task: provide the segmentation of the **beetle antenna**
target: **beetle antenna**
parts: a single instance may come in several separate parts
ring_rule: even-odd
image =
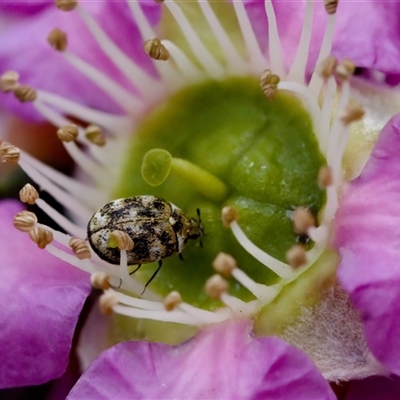
[[[150,278],[145,285],[143,290],[141,294],[142,295],[143,295],[147,287],[150,283],[155,277],[161,268],[162,266],[162,260],[159,260],[158,263],[158,267],[151,277]]]
[[[142,265],[143,264],[139,264],[137,268],[131,272],[130,271],[129,275],[133,275],[135,272],[139,270],[139,269]]]
[[[203,227],[201,219],[200,210],[198,207],[196,210],[197,213],[200,226],[200,247],[203,247],[203,241],[202,243],[203,233],[204,235]]]

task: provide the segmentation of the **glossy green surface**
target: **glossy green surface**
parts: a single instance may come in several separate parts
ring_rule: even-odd
[[[218,303],[208,299],[203,290],[204,283],[214,272],[211,264],[218,252],[223,251],[235,257],[240,267],[259,283],[271,284],[277,281],[276,275],[242,249],[229,229],[223,227],[221,221],[221,210],[224,205],[234,206],[240,214],[239,224],[253,242],[273,256],[283,260],[286,250],[300,239],[293,233],[290,214],[298,206],[308,207],[317,215],[326,195],[317,187],[317,173],[324,160],[319,151],[309,115],[299,100],[286,93],[279,93],[273,101],[267,100],[260,88],[257,80],[250,78],[232,78],[221,82],[212,81],[184,89],[156,109],[143,121],[132,141],[123,175],[114,198],[148,194],[157,195],[181,208],[191,217],[196,217],[196,208],[200,209],[204,229],[203,248],[198,241],[190,241],[183,252],[184,261],[179,260],[177,255],[164,260],[163,268],[151,284],[152,290],[164,295],[173,290],[181,292],[184,301],[207,308],[217,307]],[[189,183],[173,173],[158,187],[152,187],[142,179],[141,170],[143,156],[153,148],[165,149],[175,158],[185,159],[214,175],[227,185],[229,192],[223,201],[212,201],[202,195]],[[229,292],[245,300],[251,300],[253,296],[233,280]],[[145,282],[155,270],[157,264],[147,264],[136,275]]]

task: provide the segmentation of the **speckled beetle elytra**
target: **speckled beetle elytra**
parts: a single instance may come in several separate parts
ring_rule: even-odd
[[[159,270],[164,259],[176,253],[181,257],[181,253],[189,239],[194,239],[202,237],[203,229],[200,221],[187,217],[183,211],[174,205],[160,198],[148,195],[119,199],[109,202],[96,212],[89,221],[87,229],[88,240],[95,253],[102,259],[112,264],[120,264],[120,249],[109,247],[108,242],[110,233],[116,230],[126,232],[135,244],[132,250],[127,251],[127,265],[139,265],[131,274],[137,271],[142,264],[158,261],[159,267],[146,285],[147,286]]]

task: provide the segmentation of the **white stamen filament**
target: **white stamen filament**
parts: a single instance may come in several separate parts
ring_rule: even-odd
[[[85,220],[88,221],[92,215],[92,211],[85,207],[72,195],[54,184],[42,174],[38,171],[30,164],[24,160],[20,158],[19,165],[29,177],[38,184],[45,190],[52,195],[53,198],[62,205],[68,210],[76,216],[79,221]]]
[[[320,109],[316,98],[312,94],[308,88],[300,83],[294,82],[282,81],[284,82],[279,82],[278,87],[279,90],[287,90],[291,92],[299,95],[305,102],[314,124],[314,128],[317,129],[318,127],[318,122],[320,118]]]
[[[262,53],[254,31],[247,13],[242,0],[237,0],[232,2],[234,7],[241,31],[248,53],[250,60],[251,67],[252,71],[258,74],[264,69],[265,63],[265,59]]]
[[[204,325],[204,322],[186,313],[175,310],[171,311],[151,311],[138,309],[118,304],[113,307],[113,311],[119,314],[128,316],[134,318],[139,318],[148,319],[167,322],[171,322],[183,324],[187,325],[200,326]]]
[[[280,37],[278,31],[275,13],[271,0],[265,0],[264,3],[267,16],[268,20],[268,26],[269,48],[270,68],[273,72],[279,76],[285,76],[285,70],[283,62],[282,47],[281,48]]]
[[[328,16],[328,19],[318,57],[315,65],[317,66],[330,54],[332,46],[333,40],[334,31],[336,24],[336,13],[335,13]],[[312,75],[309,85],[310,90],[317,96],[321,88],[323,81],[319,74],[317,70],[315,69]]]
[[[322,107],[319,128],[320,136],[319,141],[321,151],[326,157],[327,153],[328,143],[329,137],[331,118],[333,112],[334,104],[334,98],[335,100],[337,86],[335,78],[332,75],[328,80],[326,87],[326,91]]]
[[[86,237],[86,228],[84,228],[75,224],[69,219],[60,213],[52,207],[46,202],[40,198],[36,200],[36,205],[41,209],[51,218],[63,229],[68,232],[72,235],[78,237]]]
[[[135,1],[128,1],[128,4],[131,10],[133,18],[141,34],[143,41],[157,37],[157,35],[151,26],[146,17],[143,11],[139,2]],[[177,72],[170,63],[160,62],[153,60],[153,65],[157,70],[161,77],[161,81],[165,83],[165,85],[173,89],[177,89],[184,84],[181,78]]]
[[[258,299],[266,297],[271,288],[271,293],[276,291],[271,287],[257,283],[250,278],[245,272],[238,268],[234,268],[231,272],[232,276],[243,286],[246,288]]]
[[[288,80],[292,80],[297,82],[304,83],[305,75],[306,64],[308,59],[309,49],[311,40],[311,36],[313,24],[314,4],[314,0],[307,0],[305,12],[303,22],[301,35],[299,43],[295,57],[292,63],[290,71],[286,79]]]
[[[215,38],[218,42],[226,61],[229,70],[235,73],[243,73],[247,70],[247,66],[222,26],[208,2],[202,0],[198,0],[198,3],[213,33]]]
[[[81,120],[86,121],[91,124],[99,125],[108,130],[114,132],[120,130],[127,130],[131,125],[130,117],[124,116],[119,116],[90,108],[83,105],[62,97],[58,95],[40,90],[37,90],[37,101],[42,101],[55,107],[66,114],[73,116]]]
[[[153,92],[159,92],[161,83],[157,79],[152,77],[144,70],[138,66],[122,51],[116,45],[103,30],[91,15],[82,7],[78,5],[76,9],[92,33],[97,42],[104,52],[115,65],[115,66],[121,70],[125,75],[141,93],[144,98],[153,98],[154,94]],[[154,90],[149,91],[147,87],[152,87]]]
[[[182,11],[173,0],[164,3],[175,19],[193,52],[196,57],[209,76],[217,79],[223,77],[224,73],[223,69],[204,45],[199,38],[196,32]]]
[[[135,112],[139,114],[143,106],[143,102],[122,87],[107,75],[97,69],[69,51],[67,50],[61,53],[73,66],[81,72],[89,79],[95,83],[99,88],[103,89],[106,94],[110,97],[125,111],[129,114],[135,113]]]
[[[56,185],[67,191],[85,203],[96,208],[102,203],[104,194],[93,186],[89,186],[50,167],[31,156],[29,154],[22,151],[21,154],[23,160],[28,163],[36,170],[45,177],[52,181]]]
[[[208,323],[217,323],[231,318],[232,314],[229,309],[223,309],[216,312],[212,312],[204,310],[183,302],[176,308],[178,308],[198,319]]]
[[[207,76],[195,66],[181,49],[169,40],[162,40],[161,42],[166,48],[169,52],[172,59],[173,59],[181,73],[189,80],[193,81],[194,80],[198,81],[203,79]]]
[[[252,242],[250,241],[241,229],[237,222],[233,221],[230,226],[234,235],[237,240],[246,251],[261,263],[266,266],[274,272],[280,277],[284,279],[290,277],[292,273],[292,270],[290,266],[274,258],[259,248]]]
[[[334,164],[336,159],[339,157],[341,159],[344,154],[337,154],[337,144],[340,139],[340,134],[342,130],[342,124],[340,120],[340,117],[344,111],[349,101],[350,95],[350,86],[348,81],[343,81],[342,86],[341,95],[335,116],[329,135],[328,145],[327,158],[328,165]],[[334,181],[337,181],[337,171],[332,171],[333,173]]]
[[[66,253],[66,252],[58,248],[51,244],[45,246],[47,251],[52,254],[56,257],[81,270],[87,273],[91,274],[99,270],[87,259],[83,260],[79,260],[75,255]]]

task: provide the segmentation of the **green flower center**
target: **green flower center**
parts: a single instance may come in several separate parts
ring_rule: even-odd
[[[311,118],[299,99],[281,90],[273,101],[267,99],[255,78],[231,78],[223,81],[210,81],[183,89],[146,115],[138,128],[126,157],[126,164],[114,198],[150,194],[158,196],[182,209],[190,217],[196,218],[196,208],[200,209],[204,232],[202,248],[199,241],[189,241],[183,252],[183,261],[176,255],[163,260],[163,266],[151,285],[153,291],[164,296],[173,290],[179,291],[185,301],[202,308],[215,309],[221,304],[209,298],[204,291],[205,281],[215,273],[211,263],[219,252],[229,253],[235,258],[240,268],[257,282],[269,285],[278,282],[278,276],[251,256],[238,244],[231,231],[223,226],[221,220],[221,208],[227,204],[238,211],[240,226],[252,242],[275,258],[284,261],[286,251],[295,243],[308,241],[293,232],[291,214],[298,206],[307,207],[316,217],[325,199],[325,193],[318,188],[317,181],[318,171],[325,161],[319,150],[312,126]],[[196,187],[196,174],[191,182],[172,172],[162,184],[156,187],[150,186],[143,178],[141,172],[144,154],[155,148],[167,150],[175,158],[187,160],[216,177],[225,184],[228,190],[224,198],[206,194],[214,190],[211,179],[204,178],[201,192]],[[247,301],[252,300],[254,296],[233,279],[228,293]],[[134,276],[146,283],[157,267],[157,263],[144,265]]]

